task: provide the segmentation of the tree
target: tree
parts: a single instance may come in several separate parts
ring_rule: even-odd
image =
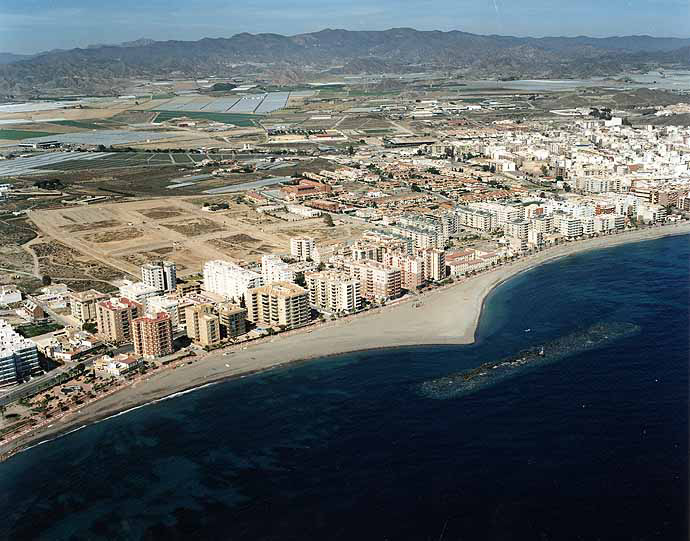
[[[52,278],[48,275],[43,275],[41,279],[42,281],[43,286],[48,286],[52,284]]]
[[[546,176],[548,172],[548,169],[546,165],[542,165],[541,168],[541,170],[542,176]]]
[[[411,186],[411,190],[415,192],[420,192],[422,191],[420,187],[415,183],[414,182]]]
[[[324,223],[325,223],[327,227],[334,227],[335,225],[331,216],[331,215],[326,213],[325,215],[324,213]]]
[[[349,155],[351,156],[355,154],[355,150],[353,146],[351,145],[350,145],[347,150],[348,154]]]
[[[563,187],[566,192],[571,192],[572,188],[571,187],[568,183],[564,183]]]

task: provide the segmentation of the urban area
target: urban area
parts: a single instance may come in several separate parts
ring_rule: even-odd
[[[255,85],[235,86],[236,98],[204,96],[172,84],[169,96],[78,102],[59,102],[0,110],[21,129],[0,131],[7,139],[0,149],[3,266],[0,271],[0,443],[10,441],[145,378],[220,354],[231,367],[234,353],[283,333],[310,333],[315,327],[400,303],[417,303],[429,290],[443,288],[560,245],[647,228],[671,227],[690,218],[690,128],[667,121],[689,110],[681,94],[660,92],[662,105],[638,105],[640,90],[577,90],[554,96],[545,92],[492,90],[447,97],[449,91],[413,90],[385,93],[328,85],[300,91],[251,93]],[[569,96],[577,107],[555,108]],[[119,121],[106,126],[108,115],[116,115]]]

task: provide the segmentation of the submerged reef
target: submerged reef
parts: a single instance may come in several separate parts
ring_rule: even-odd
[[[509,357],[484,363],[477,367],[425,382],[420,386],[420,394],[429,398],[446,399],[468,395],[516,376],[525,371],[586,351],[601,347],[612,341],[632,335],[639,331],[639,326],[623,322],[600,322],[591,326],[525,350]]]

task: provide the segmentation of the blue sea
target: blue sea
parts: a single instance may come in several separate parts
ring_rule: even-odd
[[[688,379],[690,312],[690,242],[685,235],[570,256],[515,277],[492,292],[481,320],[477,344],[371,351],[319,360],[239,380],[221,383],[112,418],[29,450],[0,465],[0,539],[13,540],[323,540],[688,540]],[[627,322],[640,327],[638,333],[518,374],[471,395],[442,399],[419,392],[425,382],[502,358],[601,321]]]

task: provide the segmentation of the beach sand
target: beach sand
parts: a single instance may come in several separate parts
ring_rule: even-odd
[[[393,303],[383,308],[333,322],[274,336],[250,345],[230,348],[235,352],[227,356],[220,350],[209,353],[191,364],[184,364],[176,369],[163,370],[142,381],[84,407],[79,411],[66,416],[49,427],[45,427],[0,447],[0,454],[7,455],[25,446],[148,402],[215,381],[255,373],[290,363],[339,354],[376,348],[446,344],[468,344],[473,342],[485,298],[492,289],[509,278],[543,263],[576,253],[673,235],[690,234],[690,223],[682,223],[563,244],[501,266],[457,283],[425,293],[405,302]]]

